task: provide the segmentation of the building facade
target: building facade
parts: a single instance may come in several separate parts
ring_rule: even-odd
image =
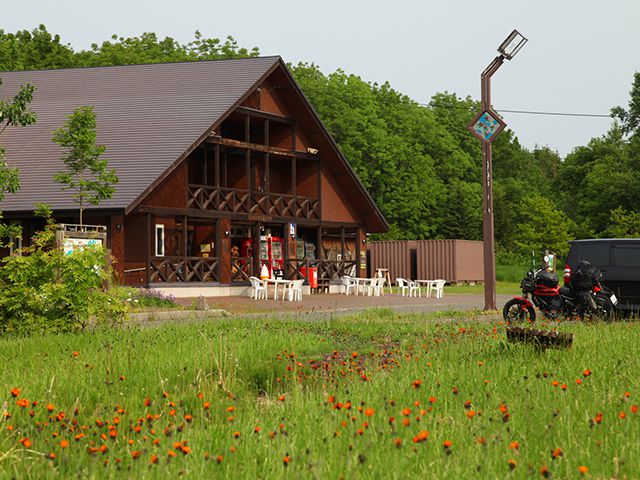
[[[27,81],[37,87],[32,107],[39,121],[30,127],[9,127],[3,137],[9,166],[20,168],[22,190],[6,196],[0,207],[6,220],[22,225],[24,244],[40,225],[31,213],[36,202],[49,203],[58,222],[77,222],[78,212],[71,194],[51,179],[63,167],[60,148],[51,141],[51,134],[77,106],[92,105],[97,117],[98,143],[107,146],[105,156],[120,178],[113,198],[85,212],[86,223],[105,224],[115,272],[124,284],[149,286],[189,283],[219,285],[242,284],[266,266],[271,274],[295,279],[311,266],[318,267],[318,278],[328,281],[346,273],[359,276],[366,270],[366,233],[387,231],[385,220],[316,115],[280,57],[182,63],[2,73],[4,85],[0,95],[8,97]]]

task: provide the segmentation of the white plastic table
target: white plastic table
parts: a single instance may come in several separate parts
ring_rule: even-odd
[[[268,288],[269,283],[270,284],[274,284],[274,300],[277,300],[277,297],[278,285],[284,285],[285,287],[293,282],[292,280],[283,279],[269,278],[269,279],[262,280]]]

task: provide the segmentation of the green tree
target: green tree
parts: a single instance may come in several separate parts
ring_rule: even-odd
[[[605,232],[605,236],[613,238],[636,238],[640,237],[640,213],[626,210],[622,207],[618,207],[611,211],[610,217],[607,230]]]
[[[573,222],[546,197],[540,196],[530,196],[522,199],[519,206],[518,227],[514,234],[514,243],[521,253],[527,253],[531,251],[541,252],[547,248],[561,256],[565,256],[568,252],[568,241],[573,238],[571,232],[574,227]]]
[[[31,31],[24,30],[13,33],[6,33],[0,29],[0,70],[12,71],[57,68],[68,68],[76,65],[73,49],[68,45],[63,45],[59,35],[51,35],[43,24]]]
[[[98,205],[101,201],[112,197],[115,190],[114,185],[119,181],[114,169],[108,170],[108,160],[101,157],[105,150],[104,146],[96,144],[96,117],[92,107],[78,107],[68,118],[63,128],[57,129],[53,134],[52,140],[65,149],[65,156],[61,157],[68,170],[55,174],[54,181],[66,185],[65,190],[71,190],[75,192],[73,196],[75,202],[79,205],[80,215],[80,224],[83,225],[83,212],[87,205]]]
[[[36,119],[36,115],[30,110],[29,106],[32,100],[35,89],[32,85],[28,84],[22,86],[10,102],[6,101],[0,100],[0,136],[8,127],[15,126],[26,126],[35,123]],[[0,203],[7,193],[16,193],[20,187],[18,170],[7,165],[5,158],[5,151],[0,144]],[[0,240],[7,237],[21,234],[15,227],[11,227],[0,223]],[[0,79],[0,88],[3,82]],[[3,217],[0,211],[0,219]]]

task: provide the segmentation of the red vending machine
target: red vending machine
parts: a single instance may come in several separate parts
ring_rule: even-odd
[[[258,253],[259,257],[259,268],[261,269],[263,265],[267,266],[269,272],[269,276],[273,278],[283,278],[284,267],[283,238],[269,235],[264,235],[260,237],[260,244]],[[253,242],[249,237],[242,240],[242,256],[252,256],[253,249],[252,246]]]

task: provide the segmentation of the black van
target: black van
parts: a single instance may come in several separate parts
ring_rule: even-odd
[[[631,311],[640,312],[640,237],[632,239],[588,239],[571,241],[565,272],[565,284],[570,282],[571,272],[575,270],[581,260],[588,260],[603,273],[602,281],[616,296],[619,302],[616,308]]]

